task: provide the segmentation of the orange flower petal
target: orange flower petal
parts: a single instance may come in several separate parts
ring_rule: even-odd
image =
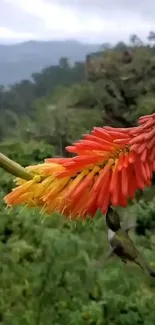
[[[75,218],[81,217],[84,218],[89,214],[93,217],[99,207],[102,213],[106,212],[109,204],[126,206],[128,197],[133,199],[137,189],[144,189],[145,186],[150,186],[153,173],[155,170],[155,113],[153,114],[139,118],[139,126],[132,128],[115,128],[106,126],[102,128],[98,127],[93,129],[91,134],[86,134],[83,139],[78,141],[71,146],[66,147],[67,151],[77,154],[71,158],[52,158],[46,159],[44,164],[40,164],[36,166],[30,166],[26,169],[34,174],[34,179],[28,182],[20,179],[17,180],[17,188],[5,197],[5,202],[10,205],[26,203],[30,206],[42,206],[44,210],[50,213],[54,210],[68,217]]]
[[[140,159],[143,163],[144,162],[146,161],[147,153],[147,148],[145,148],[145,149],[142,153],[140,157]]]
[[[108,191],[110,193],[109,189],[111,178],[111,173],[112,173],[111,169],[108,169],[105,175],[104,174],[104,179],[98,192],[97,204],[98,208],[100,208],[101,209],[103,205],[104,200],[105,202],[105,198],[106,196]]]
[[[143,133],[135,137],[129,141],[129,145],[131,146],[135,144],[140,143],[144,141],[145,141],[146,137],[147,134],[145,133]]]
[[[122,175],[122,182],[121,187],[122,185],[122,191],[121,191],[124,197],[125,196],[127,199],[128,195],[128,175],[127,170],[124,166],[121,171]]]
[[[91,133],[96,136],[104,139],[108,141],[108,139],[111,143],[112,139],[112,138],[110,134],[104,129],[100,127],[94,127]]]
[[[132,163],[130,166],[129,164],[128,171],[128,176],[129,180],[128,185],[128,193],[130,198],[133,199],[134,199],[135,193],[138,187],[137,182],[137,181],[134,168]]]
[[[111,192],[112,195],[111,200],[113,206],[119,206],[121,202],[120,201],[121,182],[121,178],[120,173],[122,172],[117,170],[115,181],[115,188],[114,186]]]

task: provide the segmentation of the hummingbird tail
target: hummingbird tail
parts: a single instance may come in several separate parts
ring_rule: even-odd
[[[147,262],[140,256],[139,257],[136,261],[135,260],[136,264],[137,264],[149,275],[152,277],[155,277],[155,271],[153,271]]]
[[[151,269],[150,268],[149,274],[151,277],[155,277],[155,272]]]

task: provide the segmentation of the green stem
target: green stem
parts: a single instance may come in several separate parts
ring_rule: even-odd
[[[15,176],[23,179],[28,181],[29,180],[30,180],[34,177],[31,174],[26,171],[24,167],[5,156],[4,154],[0,153],[0,167],[4,169],[6,171]]]

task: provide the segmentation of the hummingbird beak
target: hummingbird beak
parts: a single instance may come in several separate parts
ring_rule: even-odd
[[[109,204],[109,206],[106,214],[108,214],[113,211],[113,210]]]

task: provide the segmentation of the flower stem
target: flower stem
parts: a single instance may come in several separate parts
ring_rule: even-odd
[[[31,174],[26,171],[24,167],[5,156],[4,154],[0,153],[0,167],[4,169],[4,170],[17,177],[21,178],[25,180],[30,180],[34,177]]]

